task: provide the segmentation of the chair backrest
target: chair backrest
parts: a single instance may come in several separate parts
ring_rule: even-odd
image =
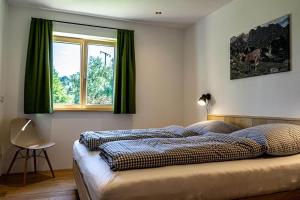
[[[26,148],[27,147],[40,144],[44,142],[43,140],[38,133],[36,126],[36,125],[32,120],[24,118],[16,118],[11,121],[10,128],[10,140],[12,144],[17,146]]]

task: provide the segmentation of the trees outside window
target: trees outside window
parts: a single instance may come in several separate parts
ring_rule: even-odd
[[[114,73],[115,41],[103,41],[87,40],[75,38],[55,37],[53,47],[54,58],[53,81],[53,101],[55,110],[111,110],[113,101],[113,91]]]

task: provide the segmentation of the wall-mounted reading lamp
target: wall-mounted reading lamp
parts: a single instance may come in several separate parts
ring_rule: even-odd
[[[211,94],[207,93],[208,94],[204,94],[199,98],[198,103],[200,106],[204,106],[206,107],[206,111],[208,115],[208,106],[211,99]]]

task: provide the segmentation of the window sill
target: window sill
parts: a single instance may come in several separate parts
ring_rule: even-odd
[[[113,111],[112,106],[106,106],[104,107],[92,107],[80,108],[76,108],[72,107],[74,108],[69,107],[61,108],[54,108],[54,112],[111,112]]]

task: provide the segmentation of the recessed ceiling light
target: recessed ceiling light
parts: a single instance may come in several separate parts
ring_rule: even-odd
[[[155,14],[157,15],[161,15],[163,13],[160,11],[156,11]]]

